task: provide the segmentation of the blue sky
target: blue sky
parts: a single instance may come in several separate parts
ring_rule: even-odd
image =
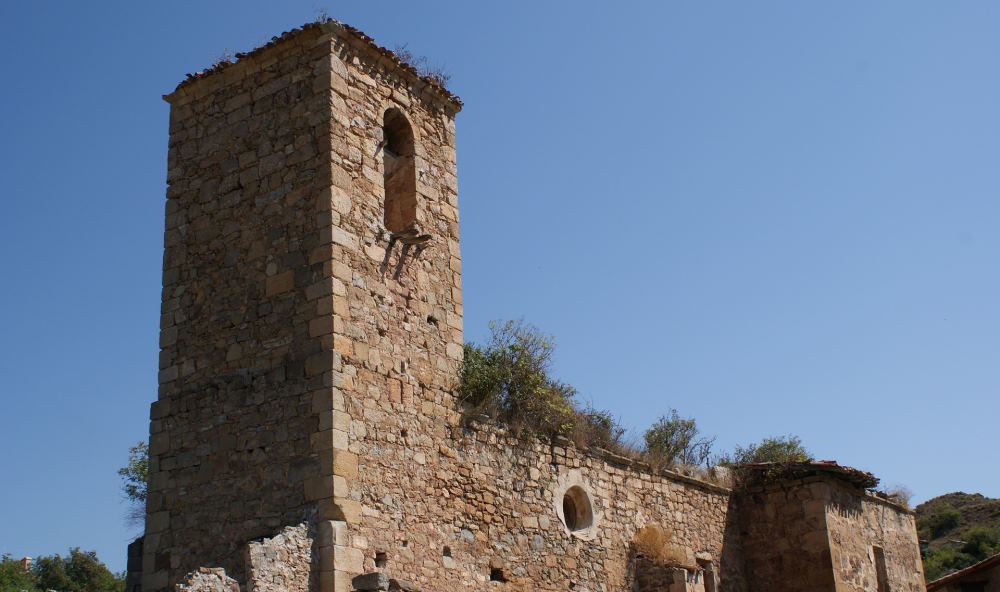
[[[955,490],[1000,496],[994,449],[1000,369],[998,144],[1000,140],[999,4],[984,2],[392,2],[367,3],[275,2],[70,3],[1,3],[0,177],[3,181],[0,248],[0,552],[18,556],[65,553],[71,545],[94,550],[115,570],[123,569],[130,538],[116,468],[125,463],[128,445],[147,436],[148,406],[155,396],[168,106],[160,99],[189,73],[206,67],[227,51],[246,51],[324,11],[390,47],[401,43],[447,68],[466,107],[457,120],[466,338],[484,339],[489,319],[522,318],[557,337],[556,373],[595,406],[609,409],[637,434],[671,407],[693,418],[721,452],[770,435],[797,434],[815,455],[855,466],[913,490],[915,502]]]

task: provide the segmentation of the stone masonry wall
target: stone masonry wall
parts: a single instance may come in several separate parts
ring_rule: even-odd
[[[514,437],[500,427],[476,425],[471,428],[455,427],[445,430],[441,438],[400,437],[395,429],[369,429],[364,439],[357,439],[362,473],[362,521],[352,530],[351,545],[360,553],[363,571],[382,569],[391,576],[412,580],[427,590],[486,590],[497,572],[515,589],[586,590],[630,590],[635,578],[635,533],[648,524],[658,524],[671,534],[671,542],[683,551],[683,564],[696,566],[696,556],[713,558],[717,566],[722,556],[729,490],[676,475],[652,475],[615,456],[581,452],[566,442],[552,444]],[[592,532],[570,534],[563,519],[562,494],[573,484],[589,491],[597,521]],[[397,421],[391,400],[384,398],[369,405],[372,424],[388,428]]]
[[[410,406],[446,405],[462,348],[457,212],[453,117],[462,104],[406,69],[352,28],[332,22],[309,25],[186,83],[166,98],[171,104],[161,335],[160,392],[151,410],[150,481],[142,586],[149,592],[172,586],[178,578],[202,565],[218,566],[245,583],[245,543],[307,520],[357,522],[361,517],[357,489],[358,459],[348,448],[348,434],[365,431],[364,399],[378,391]],[[415,248],[402,260],[403,244],[386,253],[390,238],[383,224],[382,158],[384,113],[391,107],[403,112],[417,141],[413,167],[417,220],[430,239],[418,258]],[[335,565],[353,566],[355,554],[331,536],[316,542],[319,587],[333,589]]]
[[[147,507],[143,590],[150,592],[172,586],[176,578],[203,565],[219,566],[243,582],[245,542],[315,516],[315,503],[307,485],[321,473],[313,439],[319,428],[316,397],[329,398],[333,346],[310,330],[312,321],[326,312],[316,303],[330,292],[323,280],[331,262],[312,257],[328,238],[329,182],[329,43],[314,32],[268,50],[209,79],[184,86],[168,98],[171,103],[163,285],[159,397],[151,408],[149,497]]]
[[[875,555],[875,547],[883,550],[887,569],[886,585],[892,590],[919,592],[924,590],[922,567],[912,511],[827,476],[813,476],[756,488],[740,496],[737,502],[745,563],[744,573],[748,591],[835,590],[839,592],[879,592]]]
[[[403,524],[376,521],[370,496],[388,482],[394,504],[416,495],[429,501],[435,494],[424,480],[433,472],[432,463],[455,421],[453,392],[463,344],[456,165],[454,143],[454,109],[424,100],[424,92],[405,81],[383,63],[351,44],[334,43],[332,146],[332,206],[337,221],[327,258],[332,261],[333,313],[319,330],[330,333],[335,349],[334,389],[325,441],[333,450],[332,490],[334,502],[352,535],[353,544],[334,546],[335,590],[350,590],[350,578],[362,572],[363,563],[375,561],[365,537],[375,528],[390,532],[402,531]],[[384,117],[388,109],[397,109],[407,120],[414,137],[416,223],[431,238],[418,258],[411,249],[400,267],[403,247],[398,243],[387,253],[390,238],[384,224]],[[430,523],[439,517],[428,504],[408,509],[406,515]]]
[[[755,489],[740,496],[737,503],[744,561],[744,576],[749,592],[799,592],[806,590],[813,592],[832,592],[836,590],[830,556],[830,548],[826,528],[826,503],[829,485],[820,479],[807,482],[798,480]]]
[[[249,543],[247,552],[248,573],[247,592],[308,592],[317,588],[315,577],[317,570],[313,570],[313,547],[315,536],[315,530],[311,523],[306,522],[295,526],[287,526],[277,536]]]
[[[838,592],[878,591],[874,546],[883,550],[889,590],[907,592],[921,592],[925,589],[922,566],[913,513],[885,500],[840,486],[831,487],[826,519],[828,528],[832,559]]]

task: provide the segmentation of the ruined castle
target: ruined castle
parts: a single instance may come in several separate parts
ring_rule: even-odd
[[[454,388],[463,353],[461,267],[454,131],[460,100],[352,27],[330,20],[298,28],[253,51],[189,77],[170,96],[169,144],[158,397],[151,407],[147,514],[144,539],[135,545],[133,591],[225,589],[342,592],[357,590],[735,591],[923,591],[924,586],[912,512],[868,491],[864,473],[826,463],[800,466],[796,474],[738,492],[672,471],[657,471],[602,450],[579,448],[561,439],[524,440],[489,422],[464,422]],[[649,542],[672,550],[658,555]]]

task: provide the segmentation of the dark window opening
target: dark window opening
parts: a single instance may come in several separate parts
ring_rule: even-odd
[[[375,564],[376,568],[384,568],[387,563],[387,554],[384,552],[376,552],[375,557]]]
[[[490,572],[490,580],[500,582],[508,582],[504,575],[502,569],[492,568]]]
[[[877,592],[890,592],[884,550],[879,547],[873,547],[873,551],[877,582]]]
[[[412,129],[406,117],[398,109],[392,108],[385,112],[383,127],[383,164],[385,199],[384,208],[384,224],[390,232],[400,232],[416,220],[416,172],[414,152],[414,138]]]
[[[575,503],[569,495],[563,497],[563,512],[566,522],[567,527],[572,531],[577,529],[577,511]]]
[[[562,503],[563,517],[566,527],[572,532],[576,532],[589,528],[593,523],[593,511],[589,495],[579,486],[572,486],[564,494]]]
[[[444,546],[442,552],[444,557],[452,557],[452,552],[449,546]]]
[[[699,559],[697,562],[698,566],[703,571],[701,572],[703,579],[705,592],[716,592],[716,582],[713,564],[711,560]]]

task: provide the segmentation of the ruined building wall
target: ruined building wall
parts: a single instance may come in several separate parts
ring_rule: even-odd
[[[744,559],[744,575],[749,592],[798,592],[804,590],[819,592],[832,592],[836,589],[831,566],[830,549],[826,527],[827,485],[820,480],[809,482],[798,480],[752,489],[742,494],[737,501]]]
[[[713,561],[716,574],[722,554],[729,490],[676,475],[653,475],[614,455],[580,451],[564,440],[551,443],[515,437],[497,426],[476,425],[451,429],[445,438],[422,443],[418,437],[403,443],[389,430],[369,430],[370,436],[356,441],[362,455],[362,521],[351,529],[353,546],[363,552],[363,571],[380,569],[392,576],[415,581],[427,590],[485,589],[492,576],[529,589],[627,590],[635,579],[636,533],[645,526],[658,525],[670,535],[669,561],[696,571],[700,561]],[[574,485],[587,491],[594,515],[593,527],[570,534],[563,504],[564,493]],[[376,426],[392,417],[372,414]],[[389,407],[385,398],[377,407]]]
[[[913,513],[889,501],[835,484],[831,485],[826,519],[830,542],[832,562],[839,592],[879,591],[880,564],[884,565],[881,576],[886,588],[894,591],[919,592],[924,590],[923,572]]]
[[[748,590],[824,590],[842,592],[880,592],[891,590],[919,592],[925,590],[913,512],[835,478],[820,475],[780,482],[739,494],[737,502]]]
[[[332,22],[310,25],[182,85],[168,98],[171,108],[161,331],[160,392],[151,410],[149,495],[142,564],[144,592],[166,590],[185,577],[230,583],[211,567],[257,588],[349,592],[354,576],[378,570],[433,590],[487,589],[505,581],[508,589],[605,591],[654,586],[661,575],[635,543],[640,532],[658,528],[669,539],[659,559],[685,570],[666,570],[686,592],[717,590],[834,590],[826,506],[833,499],[823,483],[802,483],[762,490],[733,509],[729,490],[675,474],[657,473],[606,452],[579,450],[567,442],[522,439],[497,426],[464,422],[455,390],[462,353],[462,307],[454,117],[462,104],[348,27]],[[857,553],[837,540],[843,558]]]
[[[328,392],[330,345],[309,328],[324,312],[316,303],[328,289],[322,282],[328,262],[312,258],[330,231],[321,200],[329,185],[329,44],[316,45],[318,35],[304,35],[212,77],[183,87],[171,97],[163,286],[159,397],[151,408],[149,489],[144,556],[144,591],[171,587],[178,577],[203,565],[219,566],[238,579],[244,579],[244,546],[249,539],[271,535],[316,513],[305,484],[320,473],[312,441],[320,422],[314,400],[318,392]]]

